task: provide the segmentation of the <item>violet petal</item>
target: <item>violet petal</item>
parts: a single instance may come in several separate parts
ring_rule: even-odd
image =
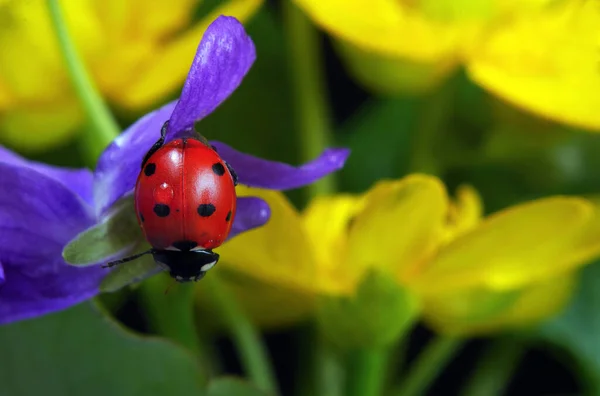
[[[237,204],[236,215],[228,239],[230,239],[241,233],[264,225],[270,219],[271,211],[267,202],[260,198],[256,197],[238,197]]]
[[[79,195],[88,205],[93,205],[92,191],[93,181],[93,174],[89,169],[81,168],[82,169],[53,166],[28,160],[5,148],[0,145],[0,163],[17,165],[22,167],[29,168],[48,176],[61,183]]]
[[[254,43],[246,33],[242,24],[234,17],[220,16],[207,29],[199,45],[179,100],[170,119],[167,141],[181,136],[193,129],[194,123],[208,115],[226,99],[240,84],[256,58]]]
[[[62,244],[66,243],[76,234],[86,228],[94,222],[92,210],[78,195],[61,183],[50,177],[39,173],[33,169],[12,165],[0,163],[0,185],[4,191],[10,191],[10,194],[0,194],[0,261],[5,265],[20,260],[20,256],[47,257],[45,250],[48,245],[60,245],[59,253],[62,249]],[[16,253],[7,257],[7,253],[12,251]]]
[[[88,268],[77,268],[67,265],[61,258],[62,247],[79,232],[91,225],[94,221],[92,210],[77,194],[51,177],[33,169],[12,164],[0,163],[0,185],[12,194],[0,194],[0,261],[4,270],[5,282],[0,288],[0,323],[4,323],[62,309],[91,297],[98,292],[98,285],[105,274],[100,267]]]
[[[221,142],[211,142],[216,148],[221,157],[231,165],[234,169],[238,171],[239,183],[253,187],[280,190],[297,188],[314,182],[330,173],[341,169],[350,153],[349,149],[339,148],[333,148],[327,149],[316,159],[303,165],[296,167],[283,163],[266,160],[240,152]]]
[[[98,287],[105,274],[99,266],[92,268],[78,268],[70,266],[58,259],[54,261],[47,261],[38,265],[47,266],[56,270],[40,278],[33,278],[17,266],[6,266],[6,281],[0,288],[0,324],[2,324],[35,317],[67,308],[91,298],[98,294]]]
[[[143,158],[147,152],[160,137],[160,132],[163,125],[169,118],[177,102],[171,102],[141,118],[115,139],[102,154],[98,161],[94,177],[94,198],[98,215],[102,214],[120,198],[133,190],[138,175],[140,171]]]

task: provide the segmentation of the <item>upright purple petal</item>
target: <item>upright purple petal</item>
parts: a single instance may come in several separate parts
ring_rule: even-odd
[[[103,153],[99,159],[95,173],[94,186],[94,198],[98,214],[102,214],[121,197],[133,190],[139,172],[143,158],[152,145],[159,139],[162,126],[169,118],[177,102],[171,102],[141,118],[115,139]]]
[[[239,85],[256,58],[254,43],[246,33],[242,24],[236,19],[232,17],[220,16],[208,27],[200,43],[177,105],[170,119],[168,140],[178,137],[193,128],[195,122],[203,118],[209,114],[225,100]]]
[[[236,215],[228,239],[230,239],[241,233],[264,225],[269,220],[271,213],[270,208],[267,202],[257,197],[239,197],[237,200],[237,206]]]
[[[4,274],[4,283],[0,288],[0,323],[4,323],[62,309],[86,299],[97,293],[99,283],[105,274],[100,267],[80,269],[67,265],[61,258],[62,248],[71,238],[95,222],[91,208],[73,191],[50,176],[41,173],[33,169],[14,164],[0,163],[0,185],[11,194],[0,194],[0,260]]]
[[[3,267],[1,263],[0,264],[0,287],[1,287],[5,280],[5,275]]]
[[[278,190],[283,190],[297,188],[314,182],[330,173],[341,169],[350,153],[349,149],[327,149],[316,159],[303,165],[296,167],[287,164],[266,160],[242,153],[221,142],[211,142],[216,148],[221,157],[229,163],[237,171],[239,178],[239,183],[254,187]]]
[[[88,205],[93,205],[93,196],[92,192],[93,180],[93,173],[88,169],[82,168],[80,169],[52,166],[41,163],[28,160],[5,148],[0,145],[0,163],[11,164],[29,168],[48,176],[61,183],[76,193],[85,200]]]

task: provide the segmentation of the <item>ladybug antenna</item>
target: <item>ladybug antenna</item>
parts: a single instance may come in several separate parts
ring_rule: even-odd
[[[109,262],[105,265],[100,266],[103,268],[109,268],[128,262],[136,259],[144,255],[154,253],[154,249],[149,249],[149,250],[130,256],[117,260]]]

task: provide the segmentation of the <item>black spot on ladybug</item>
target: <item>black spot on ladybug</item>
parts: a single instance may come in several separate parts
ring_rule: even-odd
[[[216,163],[212,165],[212,169],[215,174],[219,176],[223,176],[225,174],[225,170],[224,166],[220,163]]]
[[[211,148],[216,152],[218,152],[217,148],[213,145],[211,145]]]
[[[210,204],[201,204],[199,205],[197,210],[199,215],[203,217],[208,217],[212,215],[215,211],[216,209],[214,205],[209,203]]]
[[[231,220],[232,212],[233,211],[229,211],[226,217],[225,221],[228,222]]]
[[[140,211],[139,216],[142,223],[143,221],[144,223],[145,219],[141,212]]]
[[[175,248],[181,251],[189,251],[198,245],[197,242],[193,241],[189,241],[183,240],[185,241],[177,241],[172,244]]]
[[[167,217],[170,213],[170,209],[168,205],[164,204],[156,204],[153,210],[156,215],[160,217]]]
[[[146,165],[144,169],[144,173],[146,176],[150,176],[154,174],[156,170],[156,164],[154,163],[150,163]]]

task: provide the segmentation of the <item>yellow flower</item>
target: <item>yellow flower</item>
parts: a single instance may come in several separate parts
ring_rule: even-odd
[[[422,91],[433,86],[457,67],[463,65],[473,80],[502,98],[541,116],[589,129],[600,130],[600,46],[600,4],[594,1],[554,0],[506,1],[500,0],[416,0],[372,0],[294,0],[317,23],[338,39],[338,46],[352,73],[367,86],[384,93],[395,93],[405,91]]]
[[[332,298],[343,299],[326,309],[355,309],[368,316],[360,302],[352,300],[358,294],[373,294],[373,290],[364,290],[365,282],[389,287],[388,301],[411,310],[421,309],[425,319],[439,331],[456,334],[490,331],[529,324],[555,313],[571,295],[575,270],[600,253],[600,219],[593,204],[584,198],[552,197],[515,206],[482,219],[482,206],[475,191],[467,187],[460,188],[454,201],[450,200],[442,183],[436,178],[423,175],[412,175],[400,180],[380,182],[361,196],[343,195],[315,198],[302,214],[295,211],[280,193],[243,188],[242,194],[258,195],[267,200],[273,209],[272,220],[265,226],[236,237],[219,249],[222,259],[221,269],[276,288],[298,304],[293,304],[261,294],[261,287],[251,288],[252,302],[246,301],[249,311],[260,306],[262,318],[275,325],[282,316],[287,324],[309,314],[313,308]],[[393,280],[400,294],[395,294],[385,279]],[[405,312],[384,312],[387,317],[402,316]],[[411,295],[400,302],[397,297],[403,293]],[[372,277],[373,273],[386,277],[382,281]],[[380,307],[371,306],[373,312],[382,312]],[[290,311],[303,313],[290,316]]]
[[[115,105],[134,111],[141,111],[155,104],[166,95],[173,93],[184,80],[199,41],[206,27],[220,14],[232,15],[243,21],[248,20],[264,0],[225,0],[197,22],[193,20],[194,11],[202,4],[199,0],[182,0],[143,2],[132,0],[85,0],[61,2],[69,30],[83,59],[102,94]],[[83,116],[68,79],[52,29],[46,2],[42,0],[0,0],[0,105],[0,141],[24,150],[38,150],[65,141],[81,123]]]

